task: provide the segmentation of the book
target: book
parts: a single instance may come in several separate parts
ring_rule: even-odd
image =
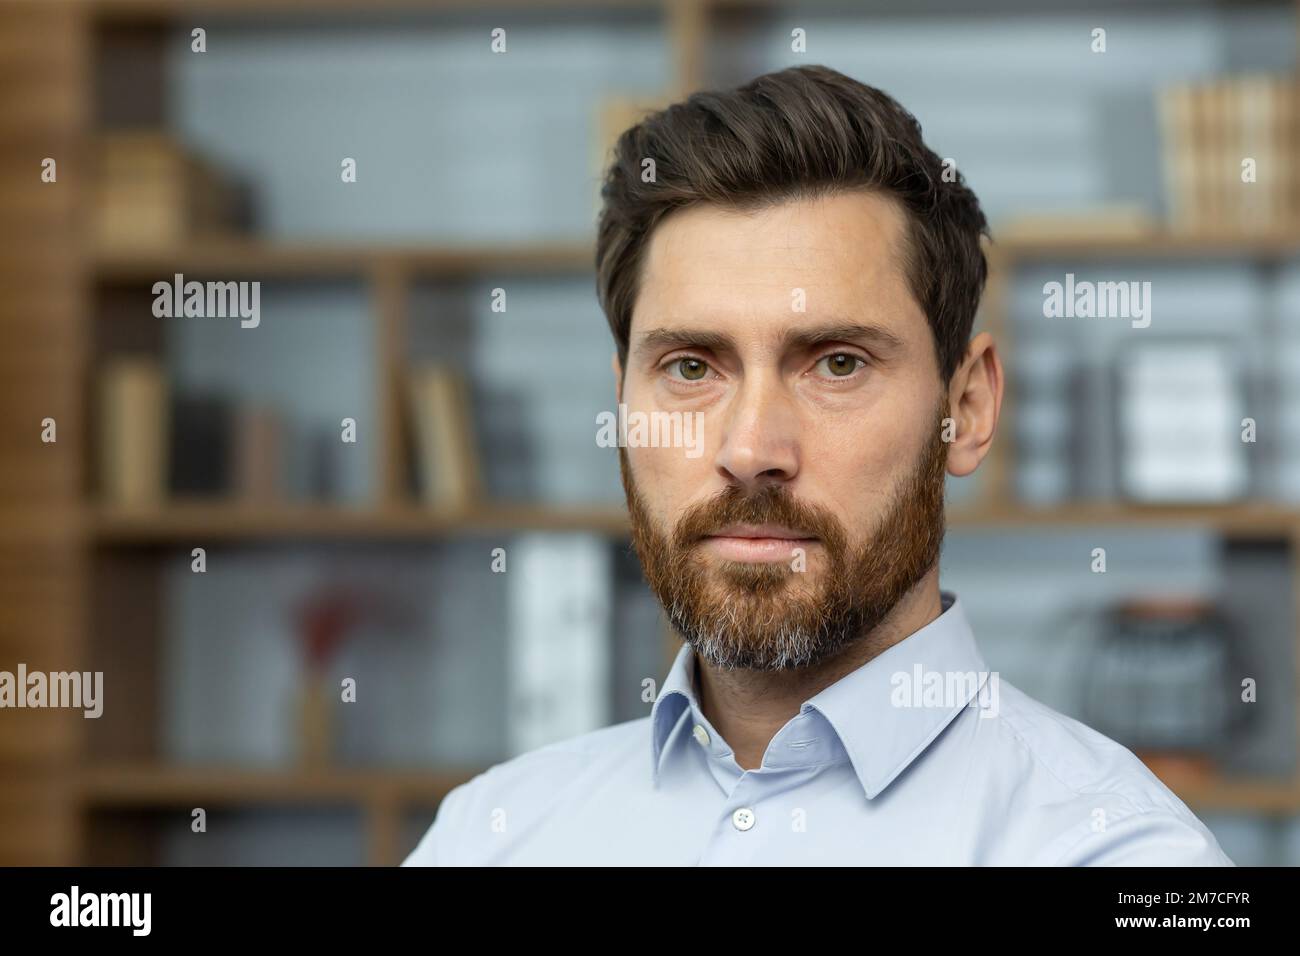
[[[1084,238],[1100,241],[1121,241],[1152,236],[1158,231],[1157,221],[1150,211],[1140,204],[1128,202],[1096,204],[1086,209],[1041,210],[1020,214],[1001,223],[997,231],[998,241],[1028,242],[1033,241],[1051,241],[1064,235],[1077,239]]]
[[[471,404],[466,380],[457,372],[441,364],[414,368],[409,374],[408,389],[416,459],[416,476],[421,499],[430,506],[455,508],[467,506],[481,497],[481,475],[471,419]]]
[[[160,505],[165,495],[168,466],[168,427],[169,411],[166,380],[161,364],[150,358],[121,358],[108,361],[100,371],[99,476],[103,498],[109,504],[134,507],[148,507]]]
[[[1130,348],[1116,368],[1120,482],[1123,493],[1132,500],[1154,503],[1192,503],[1225,502],[1246,496],[1251,476],[1245,446],[1240,438],[1245,403],[1238,359],[1226,344],[1188,339]]]
[[[508,635],[507,640],[507,733],[509,754],[515,755],[607,725],[610,712],[610,682],[613,666],[610,630],[613,572],[609,543],[597,534],[534,533],[516,537],[507,548]]]
[[[1168,218],[1173,226],[1183,229],[1190,229],[1196,225],[1194,217],[1198,209],[1195,199],[1197,194],[1195,154],[1187,146],[1192,137],[1192,90],[1183,84],[1160,89],[1157,94],[1157,110],[1161,132],[1163,177]]]
[[[171,427],[170,488],[173,493],[184,496],[218,496],[232,491],[232,467],[234,436],[234,409],[228,399],[215,395],[187,395],[175,397],[172,403]]]
[[[166,133],[147,130],[143,131],[119,131],[105,134],[98,139],[97,178],[93,194],[93,233],[103,247],[167,245],[201,234],[230,228],[238,213],[238,197],[232,184],[215,169]]]
[[[275,501],[281,494],[283,463],[283,427],[279,416],[274,409],[260,406],[246,406],[239,409],[236,419],[234,441],[234,489],[240,500],[252,503],[266,503]]]

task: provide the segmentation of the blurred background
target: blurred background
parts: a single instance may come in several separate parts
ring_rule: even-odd
[[[397,864],[416,843],[448,790],[491,764],[546,742],[649,713],[642,681],[661,681],[675,646],[629,552],[615,451],[595,444],[596,414],[613,408],[609,334],[595,298],[592,256],[601,164],[614,137],[648,107],[790,65],[821,62],[892,93],[921,120],[928,142],[967,176],[994,224],[993,271],[980,323],[1000,337],[1011,389],[994,456],[971,481],[952,485],[943,586],[962,595],[989,665],[1022,689],[1135,749],[1211,827],[1239,864],[1300,864],[1297,679],[1300,518],[1300,243],[1295,0],[1248,2],[856,2],[528,2],[86,0],[0,8],[0,407],[0,670],[103,670],[105,711],[0,710],[0,864]],[[1045,284],[1150,282],[1150,325],[1121,318],[1045,317]],[[154,283],[260,281],[260,319],[156,316]]]

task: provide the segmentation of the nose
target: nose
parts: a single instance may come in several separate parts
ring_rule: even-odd
[[[750,491],[767,484],[789,482],[797,475],[799,465],[798,423],[794,407],[779,380],[773,375],[748,377],[734,396],[726,413],[721,444],[715,460],[716,466],[725,479]]]

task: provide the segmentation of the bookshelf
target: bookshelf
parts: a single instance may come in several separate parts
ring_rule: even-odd
[[[271,278],[361,278],[372,281],[389,269],[408,281],[415,278],[464,276],[501,271],[547,274],[582,273],[591,271],[595,247],[582,244],[523,245],[515,247],[343,246],[326,243],[304,244],[230,240],[215,242],[197,242],[175,250],[96,250],[89,266],[97,282],[108,285],[142,281],[170,271],[201,273],[254,274]],[[1300,253],[1300,230],[1246,234],[1204,233],[1168,231],[1118,238],[1102,238],[1063,231],[1029,238],[999,238],[988,250],[999,267],[1044,259],[1118,257],[1168,260],[1217,258],[1280,259]]]
[[[432,812],[449,791],[486,767],[450,767],[441,771],[400,771],[360,768],[313,771],[257,770],[239,766],[172,767],[131,764],[87,768],[77,774],[76,791],[79,805],[89,811],[185,813],[196,805],[211,810],[238,809],[251,806],[296,808],[309,807],[339,807],[360,810],[366,835],[367,863],[385,867],[399,861],[406,851],[399,843],[403,817],[410,811]]]
[[[0,358],[0,392],[25,418],[57,417],[60,437],[55,450],[9,441],[0,510],[0,648],[10,657],[53,669],[70,668],[105,652],[140,660],[138,699],[154,698],[161,625],[148,612],[158,601],[157,554],[202,540],[237,547],[294,540],[407,541],[507,531],[576,529],[621,538],[628,532],[623,508],[484,501],[462,510],[421,508],[408,494],[397,381],[407,366],[404,350],[411,297],[417,282],[462,279],[505,271],[547,277],[591,274],[594,248],[575,242],[475,245],[280,242],[261,239],[201,239],[168,249],[84,248],[77,224],[88,200],[77,188],[96,114],[90,68],[106,37],[139,36],[141,48],[159,57],[161,28],[194,14],[268,24],[292,24],[296,19],[381,14],[422,16],[482,7],[467,0],[326,0],[308,5],[288,0],[85,0],[71,5],[13,4],[0,13],[24,43],[0,48],[0,61],[23,79],[0,97],[2,128],[22,159],[59,152],[62,207],[36,209],[33,234],[6,237],[0,272],[0,324],[18,359]],[[315,282],[345,279],[363,283],[376,333],[373,376],[379,439],[373,451],[374,500],[356,506],[179,501],[151,509],[118,509],[97,503],[89,476],[89,392],[102,299],[174,272]],[[359,809],[365,822],[367,863],[391,866],[405,854],[398,835],[403,812],[434,808],[445,793],[484,768],[263,770],[242,766],[169,766],[157,761],[153,705],[145,703],[109,735],[54,714],[27,714],[0,727],[0,863],[69,863],[97,857],[120,844],[108,839],[97,851],[93,814],[171,812],[193,806],[340,805]],[[1036,509],[1017,503],[1008,488],[1014,449],[1008,435],[986,467],[994,477],[987,496],[950,514],[952,528],[1032,530],[1106,525],[1207,528],[1226,538],[1282,540],[1289,548],[1297,616],[1300,620],[1300,510],[1263,501],[1208,507],[1149,507],[1078,502]],[[1058,232],[1001,240],[990,249],[992,270],[983,318],[1010,349],[1005,283],[1025,263],[1119,258],[1194,263],[1212,257],[1270,263],[1300,254],[1300,230],[1201,234],[1165,231],[1109,238],[1071,232],[1064,224]],[[494,8],[567,9],[594,17],[631,11],[662,18],[672,70],[669,93],[680,95],[709,80],[709,37],[718,23],[775,7],[764,0],[580,0],[544,5],[499,0]],[[1175,787],[1193,808],[1280,815],[1300,812],[1300,780],[1226,780]],[[43,91],[42,109],[18,108],[37,88]],[[31,316],[40,317],[41,334],[31,332]]]
[[[555,244],[490,247],[365,245],[347,246],[325,243],[294,243],[227,240],[191,243],[180,249],[136,251],[98,250],[91,266],[97,281],[104,284],[124,284],[142,281],[170,272],[217,273],[291,279],[330,278],[358,278],[376,284],[389,275],[404,283],[417,278],[452,278],[499,271],[544,274],[581,273],[592,270],[594,247],[580,244]]]
[[[254,508],[209,504],[177,505],[151,512],[106,510],[95,513],[91,534],[99,543],[142,544],[189,540],[198,535],[210,540],[252,540],[284,537],[406,539],[502,530],[585,531],[621,536],[627,531],[626,511],[615,507],[565,507],[529,504],[493,503],[470,509],[428,509],[408,505],[378,508],[301,507]]]

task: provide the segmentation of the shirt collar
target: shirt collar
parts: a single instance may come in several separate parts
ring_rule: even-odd
[[[942,592],[942,613],[933,621],[804,702],[796,719],[825,720],[849,759],[868,799],[874,798],[926,749],[962,708],[971,704],[990,677],[959,599],[954,594]],[[657,783],[670,736],[688,707],[695,724],[705,723],[693,685],[696,662],[691,646],[681,646],[652,710],[652,779]]]

